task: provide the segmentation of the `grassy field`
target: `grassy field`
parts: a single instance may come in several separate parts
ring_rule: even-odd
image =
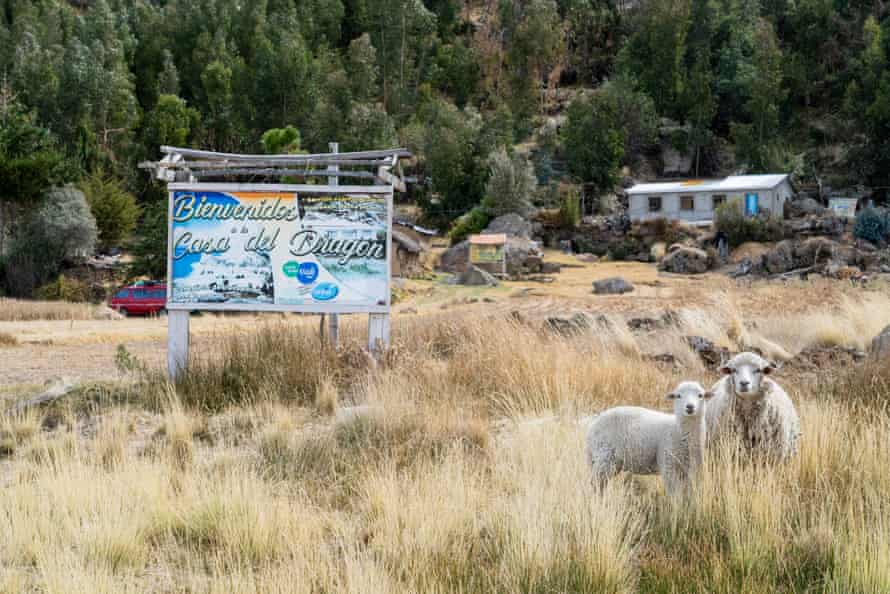
[[[87,384],[62,404],[0,421],[0,592],[331,592],[716,593],[815,592],[879,594],[890,591],[890,372],[878,365],[836,366],[805,372],[791,362],[776,374],[800,410],[804,432],[800,456],[787,466],[761,466],[722,450],[708,451],[705,473],[690,500],[669,502],[655,477],[621,477],[603,493],[593,492],[583,460],[583,417],[619,403],[669,410],[664,396],[680,379],[716,380],[682,339],[689,334],[704,336],[734,350],[753,344],[785,359],[816,345],[863,347],[890,319],[890,298],[884,292],[852,290],[842,285],[801,284],[717,291],[675,309],[677,325],[650,333],[629,332],[619,303],[587,330],[568,337],[545,331],[540,317],[555,307],[552,294],[527,302],[524,316],[511,316],[501,302],[473,307],[419,307],[421,313],[395,317],[393,349],[378,363],[362,353],[363,323],[346,321],[339,353],[320,345],[314,324],[288,318],[228,327],[214,337],[214,348],[197,348],[189,376],[177,386],[166,385],[157,366],[124,349],[117,352],[116,378]],[[678,359],[679,367],[655,363],[647,356],[670,350]],[[770,294],[788,307],[762,308]]]

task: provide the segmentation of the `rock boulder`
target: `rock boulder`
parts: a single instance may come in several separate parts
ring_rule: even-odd
[[[664,271],[681,274],[700,274],[706,272],[710,266],[710,258],[706,251],[697,248],[681,246],[679,247],[671,246],[671,251],[664,257],[659,266],[659,269]]]
[[[491,274],[475,266],[471,265],[463,272],[458,276],[457,283],[462,285],[473,286],[494,286],[498,285],[498,280]]]
[[[439,261],[439,268],[445,272],[456,273],[461,273],[466,270],[469,263],[469,241],[465,240],[451,247],[442,254]]]
[[[618,277],[614,277],[593,282],[593,294],[622,294],[634,291],[634,286],[629,282],[622,278]]]
[[[528,239],[532,237],[534,229],[533,224],[518,214],[514,213],[509,213],[493,219],[482,233],[485,234],[505,234],[509,237],[516,237]]]
[[[890,326],[887,326],[872,340],[870,348],[870,354],[872,358],[879,360],[884,360],[890,357]]]

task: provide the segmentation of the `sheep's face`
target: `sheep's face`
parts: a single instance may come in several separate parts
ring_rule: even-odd
[[[677,417],[693,417],[703,415],[704,411],[705,402],[713,396],[712,392],[707,391],[697,382],[682,382],[679,386],[672,391],[667,397],[673,401],[674,412]]]
[[[755,397],[762,394],[763,378],[771,373],[776,367],[775,363],[768,361],[753,353],[748,352],[739,354],[728,361],[721,369],[723,373],[729,376],[735,393],[742,397]]]

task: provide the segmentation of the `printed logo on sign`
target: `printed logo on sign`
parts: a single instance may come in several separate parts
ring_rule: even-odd
[[[305,262],[300,264],[297,276],[298,280],[303,284],[310,284],[316,281],[319,275],[319,269],[318,265],[312,262]]]
[[[312,292],[312,297],[318,301],[329,301],[334,299],[339,293],[339,288],[334,283],[320,283]]]
[[[300,272],[300,264],[295,261],[287,261],[282,267],[283,272],[287,277],[295,278],[299,276]]]

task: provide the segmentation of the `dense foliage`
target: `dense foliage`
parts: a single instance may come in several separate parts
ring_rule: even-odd
[[[854,235],[858,238],[881,246],[885,241],[890,233],[890,218],[887,211],[882,209],[868,208],[859,212],[856,218],[854,228]]]
[[[659,140],[659,117],[675,121],[670,143],[692,157],[694,176],[741,169],[756,172],[797,166],[836,185],[860,180],[880,190],[890,186],[890,21],[882,4],[820,0],[763,3],[752,0],[652,0],[642,3],[603,0],[409,0],[395,3],[378,0],[77,0],[3,0],[0,4],[0,178],[0,255],[9,243],[19,209],[40,200],[46,189],[103,173],[145,206],[158,198],[159,187],[135,166],[142,160],[157,158],[159,145],[187,145],[226,152],[323,151],[335,140],[343,151],[405,145],[418,155],[412,198],[424,207],[429,223],[445,225],[479,205],[485,196],[491,153],[531,140],[538,180],[579,182],[595,192],[611,190],[622,166],[634,167]],[[566,124],[553,120],[567,103]],[[151,237],[139,227],[136,239]],[[143,208],[143,226],[152,208]]]
[[[783,229],[780,221],[773,217],[768,216],[745,216],[744,207],[741,199],[733,199],[717,208],[715,220],[715,227],[718,232],[724,233],[730,246],[735,247],[747,242],[772,242],[781,240],[783,236]]]
[[[525,157],[517,154],[510,155],[502,148],[492,153],[489,158],[490,168],[489,178],[486,187],[486,198],[483,203],[491,216],[495,217],[510,213],[515,213],[525,216],[529,214],[532,209],[532,195],[535,189],[536,182],[532,166]]]

